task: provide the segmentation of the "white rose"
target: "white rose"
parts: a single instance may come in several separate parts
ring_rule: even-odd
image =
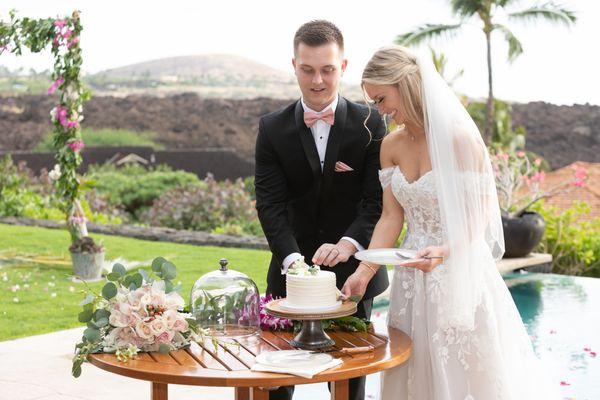
[[[125,315],[119,311],[115,310],[113,310],[110,315],[109,319],[109,323],[113,326],[118,327],[125,327],[129,325],[129,317]]]
[[[149,339],[153,337],[153,335],[151,327],[143,321],[140,320],[136,325],[135,329],[138,336],[143,339]]]
[[[163,313],[163,318],[165,321],[168,329],[173,329],[173,327],[176,321],[179,317],[177,311],[170,309]]]
[[[179,294],[175,292],[172,292],[167,295],[166,300],[166,308],[176,310],[183,307],[184,305],[184,300]]]
[[[162,317],[156,317],[150,324],[150,325],[152,332],[155,336],[159,336],[162,333],[167,329],[167,325],[163,319]]]
[[[50,179],[56,181],[61,177],[61,173],[60,166],[57,164],[55,164],[54,169],[50,171],[48,175],[49,175]]]

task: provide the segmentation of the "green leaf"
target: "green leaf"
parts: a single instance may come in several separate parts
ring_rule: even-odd
[[[118,281],[121,277],[121,275],[117,272],[112,272],[107,275],[107,279],[110,281]]]
[[[89,295],[88,293],[84,300],[82,300],[79,304],[80,306],[84,306],[93,302],[95,298],[95,296],[94,295],[90,293]]]
[[[117,289],[116,285],[112,282],[107,282],[102,289],[102,295],[105,299],[109,300],[114,297],[115,297],[117,293]]]
[[[105,317],[98,319],[95,322],[96,325],[101,328],[106,326],[110,323],[109,322],[108,318],[103,318]]]
[[[169,280],[166,280],[165,278],[165,293],[167,293],[167,294],[173,291],[174,287],[173,283]]]
[[[118,263],[115,263],[113,266],[112,271],[113,273],[117,273],[121,276],[124,276],[127,272],[125,268],[122,264]]]
[[[98,321],[99,319],[103,318],[107,318],[107,320],[110,316],[110,312],[107,310],[103,309],[99,309],[94,312],[94,320]]]
[[[176,269],[175,265],[169,262],[166,262],[162,264],[161,269],[161,277],[164,279],[174,279],[177,275]]]
[[[361,299],[362,297],[358,295],[355,295],[351,296],[347,299],[353,302],[358,303]]]
[[[82,362],[81,360],[77,360],[73,362],[72,371],[72,373],[73,377],[78,378],[81,374],[82,370],[81,365],[82,367]]]
[[[143,280],[143,276],[139,273],[137,272],[130,276],[133,283],[135,283],[136,287],[138,288],[142,286]]]
[[[167,260],[162,257],[156,257],[152,262],[152,269],[154,272],[158,272],[161,271],[161,268],[163,264],[167,262]]]
[[[83,335],[87,341],[93,343],[100,340],[101,336],[100,331],[97,329],[92,328],[88,328],[84,330]]]
[[[431,39],[445,35],[452,36],[456,34],[462,27],[462,23],[457,24],[426,24],[417,28],[413,31],[398,35],[395,40],[395,43],[404,46],[417,45],[423,42],[431,40]]]
[[[523,50],[521,42],[514,35],[506,26],[499,24],[495,24],[492,28],[499,30],[503,34],[505,38],[508,43],[508,59],[510,62],[514,61],[517,57],[523,53]]]
[[[91,321],[93,314],[91,310],[85,310],[78,314],[78,321],[84,323]]]
[[[159,347],[159,352],[163,354],[167,354],[170,352],[171,348],[168,344],[164,343],[161,343]]]

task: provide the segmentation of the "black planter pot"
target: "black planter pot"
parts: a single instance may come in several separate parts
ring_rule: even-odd
[[[505,246],[505,258],[523,257],[530,253],[540,242],[545,230],[545,222],[542,216],[535,212],[524,211],[521,215],[514,217],[509,217],[503,216],[502,218]]]

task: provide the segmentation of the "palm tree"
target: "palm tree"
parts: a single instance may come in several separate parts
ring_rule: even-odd
[[[518,0],[450,0],[452,13],[461,20],[454,24],[425,24],[412,31],[397,36],[395,43],[403,45],[417,45],[427,40],[445,35],[454,35],[466,25],[469,19],[478,18],[481,23],[480,27],[485,36],[487,48],[488,94],[484,139],[487,144],[491,144],[494,112],[494,102],[492,78],[491,40],[493,31],[500,32],[508,43],[508,62],[514,61],[524,51],[521,43],[506,25],[496,23],[495,18],[500,10],[503,10]],[[550,2],[515,12],[507,12],[508,20],[528,22],[529,21],[540,20],[570,26],[577,21],[574,12]]]

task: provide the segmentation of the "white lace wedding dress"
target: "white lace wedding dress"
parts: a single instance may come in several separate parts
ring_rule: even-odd
[[[497,271],[489,272],[485,278],[486,285],[482,302],[476,313],[474,330],[462,331],[452,328],[443,330],[437,327],[438,305],[444,302],[440,292],[440,283],[444,276],[444,264],[428,273],[412,268],[396,266],[391,286],[388,325],[406,332],[413,339],[413,354],[405,364],[382,373],[381,396],[383,400],[509,400],[554,399],[553,391],[544,382],[539,363],[533,352],[531,344],[517,309],[501,276]],[[409,183],[397,166],[380,170],[380,179],[384,190],[390,185],[394,195],[403,207],[408,231],[402,247],[417,250],[432,245],[442,245],[442,236],[439,207],[436,197],[435,174],[430,171],[414,182]]]

